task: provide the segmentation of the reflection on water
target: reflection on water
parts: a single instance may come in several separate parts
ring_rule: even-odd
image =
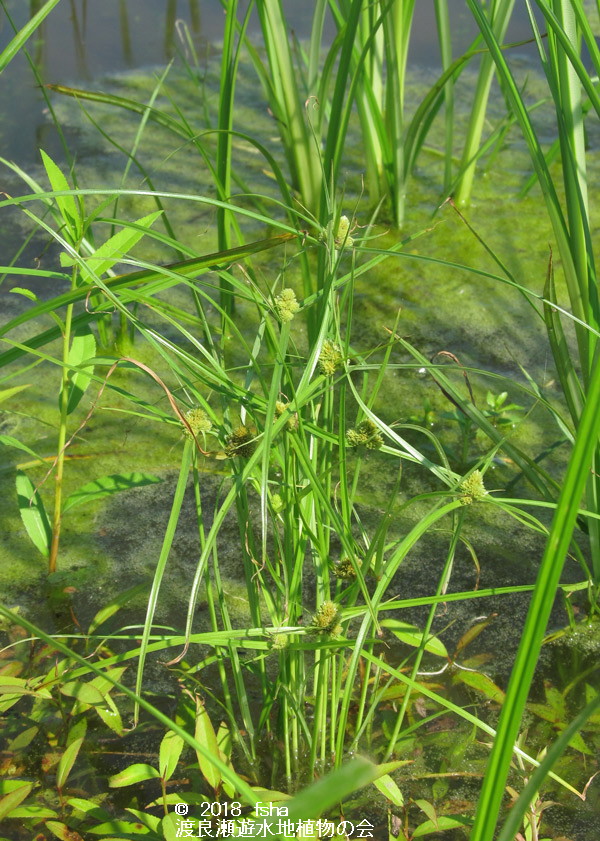
[[[28,43],[29,52],[44,82],[66,83],[87,82],[106,73],[115,73],[132,68],[164,64],[176,55],[180,44],[178,32],[182,21],[186,23],[197,46],[205,45],[200,55],[206,51],[206,45],[222,38],[224,14],[222,0],[148,0],[63,0],[49,15]],[[4,72],[0,88],[1,154],[24,163],[37,159],[37,148],[44,136],[44,102],[24,55],[19,55]],[[416,3],[411,40],[411,61],[430,66],[438,64],[439,58],[433,1]],[[455,53],[459,55],[469,46],[476,33],[464,0],[449,0]],[[282,0],[290,28],[300,39],[309,35],[313,4]],[[45,0],[7,0],[6,7],[15,27],[21,28],[42,6]],[[517,7],[507,37],[511,41],[530,37],[526,9]],[[13,33],[8,17],[0,11],[0,50],[8,43]],[[333,26],[329,20],[325,28],[325,38],[332,38]],[[244,13],[249,0],[241,0],[240,15]],[[251,34],[257,30],[255,19],[249,30]]]

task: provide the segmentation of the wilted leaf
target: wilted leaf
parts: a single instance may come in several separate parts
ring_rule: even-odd
[[[46,826],[55,836],[63,841],[83,841],[82,837],[74,830],[69,829],[64,823],[50,820],[46,822]]]
[[[478,672],[468,671],[461,669],[455,673],[453,680],[461,682],[471,687],[496,703],[502,704],[506,694],[486,675]]]

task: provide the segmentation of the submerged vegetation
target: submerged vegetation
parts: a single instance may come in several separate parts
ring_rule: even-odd
[[[2,602],[0,839],[117,839],[239,836],[420,838],[593,841],[598,833],[600,586],[600,317],[588,180],[599,162],[586,143],[600,114],[597,10],[578,0],[528,0],[530,34],[543,74],[543,91],[533,103],[518,67],[518,45],[504,43],[515,0],[466,1],[478,33],[466,53],[454,56],[448,2],[434,0],[441,70],[416,102],[407,107],[414,0],[314,0],[309,41],[292,38],[281,0],[222,1],[225,12],[214,95],[192,36],[181,26],[180,70],[160,70],[147,97],[51,84],[28,54],[28,40],[61,0],[48,0],[0,54],[0,73],[20,53],[26,54],[63,148],[60,156],[41,148],[40,168],[0,160],[24,192],[3,194],[0,209],[23,237],[2,267],[2,298],[22,304],[1,326],[2,478],[7,522],[19,517],[18,546],[8,544],[24,580],[8,581]],[[466,351],[413,337],[410,316],[389,301],[369,323],[386,264],[396,280],[417,264],[470,280],[451,303],[456,310],[495,284],[525,303],[514,332],[544,336],[555,369],[545,378],[511,347],[514,375]],[[490,235],[489,209],[468,205],[483,162],[500,158],[510,142],[529,163],[521,192],[542,209],[553,242],[532,283]],[[60,122],[67,101],[125,161],[116,181],[91,183]],[[255,130],[238,120],[239,86],[251,71],[273,121]],[[202,188],[165,188],[160,173],[180,153],[201,172]],[[427,179],[428,219],[416,226],[411,215],[424,154],[442,162]],[[449,218],[473,252],[435,254],[435,226]],[[204,105],[184,109],[168,80],[179,71]],[[421,310],[442,321],[449,305],[420,287]],[[503,112],[490,129],[488,101],[494,77],[503,95]],[[457,107],[457,88],[468,81],[470,114]],[[81,510],[97,513],[97,544],[84,538],[91,528]],[[98,547],[115,519],[119,529],[105,556]],[[510,199],[514,228],[527,226],[516,197]],[[38,263],[22,258],[30,240],[44,253]],[[198,248],[198,217],[211,225]],[[358,167],[347,165],[353,146],[361,149]],[[250,37],[255,9],[262,38]]]

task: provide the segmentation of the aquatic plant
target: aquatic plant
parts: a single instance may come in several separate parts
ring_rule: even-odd
[[[541,467],[541,453],[513,440],[512,405],[476,384],[486,371],[469,372],[448,352],[430,359],[400,335],[392,315],[375,348],[356,329],[356,282],[384,260],[428,260],[450,272],[461,268],[429,254],[406,254],[418,235],[374,249],[341,212],[339,173],[346,128],[355,93],[364,112],[395,100],[389,116],[394,149],[384,149],[385,133],[376,127],[385,156],[367,162],[377,181],[381,159],[392,190],[395,221],[400,223],[407,178],[434,114],[447,98],[447,86],[470,56],[452,65],[447,53],[442,77],[417,109],[416,121],[404,127],[402,93],[413,3],[341,3],[334,8],[339,35],[326,58],[325,86],[337,61],[338,76],[325,122],[307,128],[280,3],[258,3],[272,75],[261,74],[277,107],[291,178],[311,212],[300,209],[271,153],[256,140],[253,145],[276,178],[281,198],[233,193],[237,177],[232,158],[234,90],[248,18],[237,21],[238,4],[228,1],[215,150],[186,118],[106,93],[86,97],[141,115],[136,140],[152,120],[191,144],[213,175],[212,195],[144,189],[71,187],[60,166],[44,156],[49,192],[17,169],[32,192],[0,201],[0,208],[17,208],[62,247],[62,270],[46,273],[69,288],[10,320],[0,332],[13,346],[0,356],[7,379],[26,375],[26,360],[41,361],[59,377],[58,461],[62,481],[71,412],[93,384],[98,387],[90,412],[111,398],[125,417],[142,419],[149,433],[172,431],[176,477],[161,545],[153,562],[143,624],[109,631],[102,624],[128,603],[130,593],[107,605],[84,632],[55,636],[2,608],[0,613],[44,647],[53,664],[21,654],[4,669],[3,711],[37,708],[36,734],[59,747],[55,805],[41,804],[29,782],[14,777],[0,804],[7,819],[19,819],[22,807],[32,828],[39,805],[50,810],[40,818],[58,838],[74,832],[130,834],[131,822],[71,790],[73,767],[90,749],[84,723],[95,716],[120,736],[125,710],[136,727],[151,719],[159,724],[153,762],[127,764],[107,780],[112,789],[156,785],[152,798],[124,800],[137,832],[151,839],[174,834],[173,799],[195,807],[199,791],[217,805],[238,797],[251,810],[259,796],[269,803],[285,801],[304,820],[332,808],[362,785],[373,784],[384,798],[393,837],[416,837],[447,829],[468,832],[475,812],[474,839],[492,839],[509,763],[516,756],[530,776],[511,780],[515,803],[501,837],[508,839],[529,807],[539,810],[538,793],[545,780],[581,797],[581,781],[569,782],[551,767],[600,704],[591,687],[584,709],[563,728],[545,758],[517,741],[527,693],[566,553],[573,550],[585,568],[584,553],[570,540],[577,517],[594,521],[579,505],[586,482],[591,515],[596,485],[592,460],[600,421],[600,372],[594,367],[596,331],[592,252],[561,252],[572,283],[585,263],[585,284],[573,299],[582,375],[566,354],[550,271],[544,311],[572,419],[573,456],[561,485]],[[489,755],[474,733],[495,741],[479,807],[453,817],[432,797],[405,797],[416,777],[402,776],[403,754],[427,742],[427,725],[444,713],[459,723],[457,764],[469,757],[482,769]],[[521,648],[507,693],[483,670],[484,659],[458,657],[488,625],[487,618],[465,628],[454,646],[439,606],[520,592],[534,593]],[[547,535],[547,525],[528,511],[535,505],[556,511],[536,583],[478,589],[481,566],[469,523],[489,517]],[[424,371],[429,396],[437,390],[482,438],[456,472],[443,431],[400,421],[387,393],[395,376],[411,374]],[[155,622],[187,492],[191,496],[195,535],[186,616],[174,630]],[[176,233],[159,203],[217,212],[217,252],[203,255]],[[400,575],[425,537],[435,546],[427,595],[398,594]],[[20,507],[30,536],[41,530],[49,551],[51,530],[33,481],[19,477]],[[516,98],[492,21],[479,9],[477,19],[525,129],[528,115]],[[114,337],[109,304],[155,368],[123,355]],[[537,498],[511,499],[487,492],[482,478],[495,468],[499,484],[528,481]],[[155,652],[174,689],[150,704],[147,662]],[[560,20],[546,7],[556,63],[563,48],[585,83]],[[463,547],[477,575],[472,589],[455,593],[450,586]],[[308,62],[311,85],[320,67],[320,28],[326,4],[318,3]],[[588,218],[572,210],[568,230],[583,249],[591,239]],[[538,403],[560,422],[560,414],[530,381],[521,390],[524,402]],[[77,491],[91,501],[117,489],[99,480]],[[569,245],[553,193],[548,200],[561,248]],[[562,157],[582,155],[575,118]],[[149,262],[137,245],[165,248],[165,265]],[[583,187],[572,166],[568,197],[581,205]],[[345,764],[346,757],[363,749],[382,762]],[[386,52],[390,86],[384,98],[380,87],[382,51]],[[191,781],[189,790],[168,791],[178,769]],[[135,690],[120,680],[125,662],[135,664]],[[457,689],[476,692],[488,705],[473,709],[472,696],[457,696]],[[493,726],[488,704],[503,704],[499,725]],[[135,205],[150,200],[157,212],[139,217]],[[587,580],[561,588],[567,594],[591,588]],[[58,481],[57,524],[67,507]],[[218,438],[224,450],[203,447],[205,434]],[[125,259],[136,270],[126,275],[112,272]],[[126,372],[117,386],[102,370]],[[26,737],[20,730],[10,747],[17,754]],[[545,162],[534,159],[549,195]],[[425,607],[419,619],[405,621],[404,612]],[[176,712],[169,717],[158,708],[166,697]],[[52,221],[30,209],[41,206],[54,212]],[[60,322],[49,328],[37,322],[49,314]],[[1,441],[31,454],[28,442]],[[270,789],[282,780],[295,797]],[[151,374],[141,391],[133,375]],[[378,463],[374,490],[368,457]],[[589,37],[584,18],[576,17],[583,37]],[[217,493],[206,479],[219,475]],[[238,528],[232,553],[231,524]],[[470,267],[482,279],[492,273]],[[16,330],[28,326],[25,342]]]

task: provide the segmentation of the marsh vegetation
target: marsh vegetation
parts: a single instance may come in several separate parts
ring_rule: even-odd
[[[0,364],[2,521],[0,837],[4,839],[165,839],[250,834],[253,822],[271,837],[463,838],[472,841],[596,841],[598,830],[600,515],[600,316],[595,256],[600,53],[596,43],[599,9],[580,0],[525,0],[527,31],[507,42],[515,0],[462,3],[474,37],[467,49],[455,49],[450,0],[431,3],[439,61],[435,70],[412,65],[414,0],[316,0],[306,8],[307,37],[296,37],[281,0],[223,0],[219,40],[202,46],[193,27],[170,18],[177,55],[169,65],[78,84],[47,78],[33,45],[65,0],[37,3],[29,23],[18,25],[13,4],[0,0],[8,40],[0,56],[0,72],[25,59],[47,110],[48,138],[34,163],[1,157],[7,185],[0,202],[4,241]]]

